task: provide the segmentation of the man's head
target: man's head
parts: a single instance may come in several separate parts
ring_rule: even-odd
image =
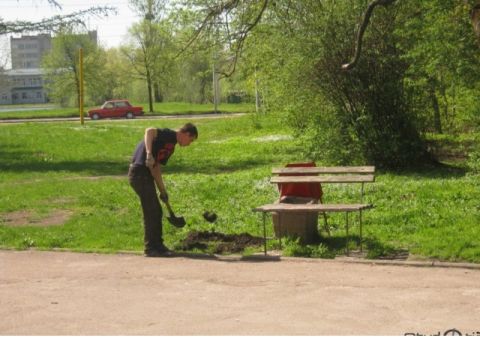
[[[198,132],[196,126],[191,123],[186,123],[184,126],[177,131],[177,141],[180,146],[187,146],[191,144],[192,142],[198,138]]]

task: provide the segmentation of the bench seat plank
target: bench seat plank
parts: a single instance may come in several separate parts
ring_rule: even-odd
[[[275,176],[270,178],[270,183],[357,183],[374,182],[376,176],[372,175],[326,175],[322,176]]]
[[[375,166],[358,166],[356,167],[296,167],[272,168],[272,174],[375,174]]]
[[[299,204],[277,203],[273,203],[271,204],[267,204],[253,209],[253,211],[260,212],[300,212],[348,212],[359,211],[369,209],[374,206],[370,204]]]

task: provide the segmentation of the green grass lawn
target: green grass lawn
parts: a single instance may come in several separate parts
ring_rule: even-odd
[[[160,121],[126,120],[88,122],[83,127],[77,122],[5,124],[0,126],[0,247],[22,249],[33,247],[46,250],[56,248],[89,252],[142,251],[143,233],[139,203],[126,178],[129,159],[145,128],[151,126],[177,128],[188,120],[169,119]],[[271,168],[291,162],[308,160],[301,153],[302,145],[297,143],[281,120],[270,116],[247,115],[220,119],[191,119],[199,128],[199,139],[189,147],[177,149],[165,169],[165,180],[173,208],[187,219],[188,226],[179,230],[166,223],[164,229],[166,244],[178,250],[188,233],[193,230],[213,230],[229,234],[249,233],[262,236],[261,217],[250,209],[275,200],[279,192],[269,182]],[[375,208],[364,213],[364,236],[368,257],[377,258],[404,252],[417,257],[456,261],[480,262],[480,191],[478,187],[479,177],[463,168],[446,166],[407,172],[378,172],[375,183],[366,185],[366,202],[375,204]],[[345,236],[342,215],[331,215],[332,235],[317,245],[302,247],[291,241],[284,250],[284,254],[324,257],[332,257],[343,252]],[[324,185],[324,203],[358,200],[359,185]],[[201,215],[204,210],[213,210],[220,216],[215,224],[206,223]],[[357,248],[358,228],[353,226],[351,248]],[[268,241],[270,249],[278,248],[278,241]],[[268,236],[274,233],[269,219]]]
[[[79,117],[79,109],[74,107],[66,108],[61,108],[51,104],[32,104],[30,105],[4,105],[0,106],[0,120],[5,119],[45,118],[62,117]],[[176,102],[154,103],[153,108],[154,112],[150,113],[148,107],[148,103],[131,102],[132,105],[138,105],[143,107],[146,116],[151,115],[174,115],[197,114],[201,114],[214,112],[214,104],[194,104],[182,102]],[[223,103],[218,105],[218,111],[222,113],[238,113],[251,112],[255,110],[255,105],[251,103],[231,104]],[[85,116],[88,118],[87,111],[95,107],[84,107]],[[14,110],[19,108],[19,112]]]

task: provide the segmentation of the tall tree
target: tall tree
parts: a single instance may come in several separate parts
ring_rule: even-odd
[[[135,43],[133,47],[123,49],[131,62],[137,75],[145,79],[147,87],[149,104],[149,111],[153,112],[154,89],[157,89],[157,97],[159,97],[159,85],[157,81],[160,77],[158,67],[161,56],[166,51],[166,42],[164,26],[160,23],[165,20],[166,10],[166,0],[130,0],[131,4],[137,13],[141,15],[143,19],[140,23],[136,24],[130,29],[130,33]]]
[[[254,57],[257,73],[269,89],[270,101],[276,109],[288,112],[288,120],[294,127],[310,155],[316,158],[339,163],[369,163],[385,167],[407,166],[419,160],[427,159],[414,117],[411,113],[409,102],[404,94],[404,79],[407,66],[402,59],[402,52],[397,47],[398,41],[394,33],[398,11],[379,10],[372,19],[372,29],[366,32],[364,39],[365,49],[357,65],[349,72],[341,71],[339,66],[352,51],[350,35],[364,7],[364,1],[335,0],[291,2],[277,0],[274,8],[265,13],[266,20],[258,26],[252,41],[254,45],[248,54]]]
[[[46,82],[50,97],[55,101],[65,105],[69,104],[72,98],[75,98],[75,103],[78,104],[80,83],[79,74],[79,48],[83,49],[84,60],[83,67],[85,90],[87,97],[95,101],[104,96],[105,84],[109,79],[103,76],[105,67],[106,60],[104,51],[97,47],[96,43],[89,34],[76,31],[71,28],[67,28],[53,38],[51,51],[45,55],[42,61],[42,67],[45,71]]]

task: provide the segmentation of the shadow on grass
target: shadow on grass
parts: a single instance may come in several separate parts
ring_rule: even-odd
[[[59,161],[49,158],[48,154],[43,155],[35,152],[26,153],[23,150],[20,156],[15,152],[0,151],[0,171],[20,173],[27,172],[68,172],[83,173],[96,176],[119,175],[126,175],[128,172],[129,162],[118,161],[98,160]],[[164,173],[209,174],[231,172],[247,170],[272,164],[272,161],[259,159],[255,160],[248,159],[231,161],[224,163],[218,163],[204,162],[193,165],[182,161],[176,161],[173,159],[163,169]]]
[[[376,174],[390,174],[398,176],[402,176],[414,178],[444,179],[447,178],[460,178],[466,175],[468,170],[462,166],[458,166],[442,163],[438,163],[411,168],[406,169],[390,170],[378,170]]]
[[[270,165],[272,165],[276,162],[268,159],[243,159],[241,160],[229,161],[225,163],[208,162],[198,163],[193,166],[184,162],[180,161],[176,162],[176,161],[169,162],[165,168],[164,167],[164,172],[179,173],[185,173],[216,174],[247,170],[253,169]]]
[[[319,236],[316,240],[311,243],[304,245],[288,243],[288,239],[285,243],[285,248],[289,255],[300,257],[334,258],[339,255],[343,255],[347,254],[347,244],[349,249],[349,255],[353,257],[360,257],[370,259],[399,260],[406,260],[409,256],[408,250],[395,248],[385,244],[375,239],[364,239],[362,248],[359,235],[350,235],[347,241],[347,236]],[[280,247],[280,244],[275,245]]]
[[[362,248],[364,253],[365,258],[372,259],[402,260],[406,260],[408,258],[409,254],[408,250],[395,248],[372,238],[363,239],[363,244],[361,248],[361,238],[357,235],[351,235],[348,239],[348,244],[350,251],[358,251]],[[324,237],[320,239],[320,242],[327,246],[328,249],[334,252],[340,253],[341,252],[346,252],[347,243],[347,239],[344,235],[339,237]]]
[[[0,172],[13,172],[17,173],[28,172],[67,172],[84,173],[97,176],[116,175],[126,175],[128,171],[128,167],[125,163],[105,161],[72,161],[50,162],[25,161],[25,162],[10,163],[6,162],[0,163]]]

